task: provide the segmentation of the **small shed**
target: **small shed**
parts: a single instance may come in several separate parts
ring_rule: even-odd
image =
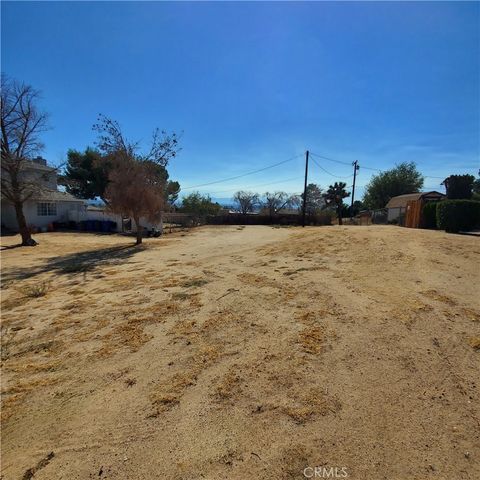
[[[392,197],[386,206],[387,212],[387,221],[391,222],[397,220],[398,224],[413,228],[419,228],[421,225],[423,204],[432,201],[438,201],[444,199],[445,195],[436,191],[431,191],[429,192],[419,192]]]

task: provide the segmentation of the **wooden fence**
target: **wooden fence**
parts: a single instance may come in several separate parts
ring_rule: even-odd
[[[424,202],[421,198],[418,200],[412,200],[407,202],[405,218],[405,222],[404,226],[408,228],[421,228],[422,222],[422,214]]]

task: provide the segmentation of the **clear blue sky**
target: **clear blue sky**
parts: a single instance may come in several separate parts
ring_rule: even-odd
[[[43,91],[43,106],[50,112],[52,130],[45,135],[45,157],[54,164],[63,161],[69,148],[83,149],[96,139],[91,127],[100,111],[119,121],[130,138],[147,140],[154,126],[183,133],[181,154],[169,166],[170,175],[186,187],[240,174],[310,151],[346,162],[358,159],[361,165],[385,169],[401,161],[416,161],[425,175],[444,177],[452,173],[476,173],[479,167],[480,47],[480,10],[478,2],[265,3],[41,2],[2,2],[2,71]],[[302,188],[303,161],[302,157],[281,166],[238,180],[198,189],[219,197],[228,197],[235,189],[252,187],[259,191],[281,189],[298,193]],[[329,173],[340,176],[350,175],[351,167],[318,159]],[[310,178],[324,187],[336,179],[312,165]],[[357,185],[365,185],[373,171],[361,169]],[[439,179],[427,178],[424,186],[438,189]]]

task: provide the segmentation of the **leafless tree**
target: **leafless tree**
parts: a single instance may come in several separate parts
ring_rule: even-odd
[[[237,191],[233,197],[234,201],[238,204],[240,212],[243,214],[246,214],[253,211],[255,207],[259,204],[259,195],[256,193],[244,191]]]
[[[136,228],[136,244],[142,243],[142,229],[139,219],[144,218],[151,222],[161,221],[162,212],[166,206],[166,191],[167,185],[164,170],[170,159],[176,156],[179,150],[178,145],[178,139],[175,133],[168,135],[163,131],[154,130],[150,149],[144,153],[140,152],[140,143],[128,141],[123,134],[119,123],[100,114],[98,123],[93,126],[99,134],[97,145],[103,156],[114,164],[109,176],[109,181],[106,191],[105,196],[108,201],[108,207],[112,212],[124,215],[128,215],[134,220]]]
[[[47,114],[39,110],[37,105],[40,95],[39,91],[28,85],[10,78],[2,74],[1,81],[1,186],[2,200],[6,200],[12,204],[15,210],[18,225],[22,240],[22,245],[33,246],[37,244],[32,238],[25,217],[23,209],[24,203],[35,195],[41,188],[41,183],[28,176],[26,172],[30,162],[43,148],[43,144],[40,139],[40,134],[47,129]]]
[[[279,191],[272,193],[266,192],[264,195],[264,199],[263,203],[264,207],[268,210],[270,217],[274,217],[276,213],[284,208],[297,205],[298,198],[294,195],[289,195],[288,193]]]

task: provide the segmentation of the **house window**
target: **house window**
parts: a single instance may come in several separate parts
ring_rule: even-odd
[[[37,203],[37,215],[40,216],[53,216],[57,215],[57,212],[56,203],[52,203],[42,202],[41,203]]]

